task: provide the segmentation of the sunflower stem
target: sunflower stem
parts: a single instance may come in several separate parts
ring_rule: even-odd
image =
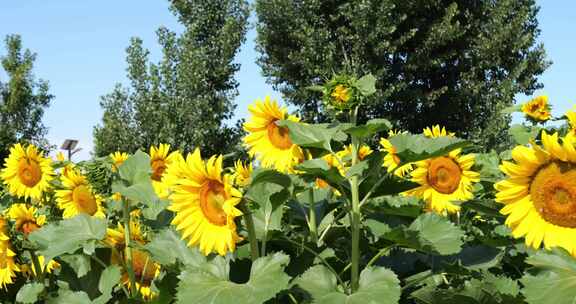
[[[242,212],[243,212],[247,230],[248,230],[248,237],[250,245],[251,256],[252,262],[259,258],[259,254],[258,241],[256,235],[255,226],[251,211],[249,209],[245,201],[240,205]]]
[[[351,268],[351,292],[353,293],[357,291],[359,284],[359,268],[360,252],[359,248],[360,234],[360,224],[361,216],[359,196],[359,180],[358,175],[353,175],[350,179],[352,202],[351,219],[352,239]],[[358,151],[360,144],[359,139],[353,135],[352,138],[352,166],[356,165],[358,161]],[[358,107],[355,107],[350,116],[351,124],[356,126],[357,120]]]
[[[385,254],[389,252],[390,252],[390,250],[396,246],[396,244],[392,244],[383,248],[367,263],[366,267],[368,267],[372,265],[374,263],[381,257]]]
[[[310,233],[312,240],[315,244],[317,244],[318,238],[317,226],[315,205],[314,190],[312,186],[309,190],[309,223],[308,221]]]
[[[130,282],[130,286],[131,296],[134,297],[136,296],[137,292],[135,281],[135,276],[133,268],[132,257],[132,251],[130,242],[131,238],[130,223],[130,208],[129,201],[123,198],[123,220],[125,235],[125,255],[127,272],[129,277]]]
[[[44,278],[44,273],[43,268],[40,264],[38,256],[33,252],[35,251],[30,250],[29,252],[30,254],[34,269],[35,270],[36,278],[38,282],[43,284]]]

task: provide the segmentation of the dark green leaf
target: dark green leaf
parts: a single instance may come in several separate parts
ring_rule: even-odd
[[[389,130],[393,127],[389,120],[383,119],[373,119],[368,121],[365,125],[361,125],[348,128],[343,130],[345,133],[361,138],[369,137],[377,133]]]
[[[423,135],[399,134],[389,139],[389,140],[395,148],[397,152],[396,155],[401,159],[402,163],[408,163],[448,154],[450,151],[467,146],[470,144],[469,142],[458,138],[443,136],[445,137],[429,138]]]
[[[75,254],[71,255],[66,255],[60,256],[60,259],[69,265],[76,273],[78,277],[82,277],[88,273],[91,269],[91,265],[90,256],[85,255],[81,254]]]
[[[333,140],[345,140],[346,138],[342,138],[342,135],[338,135],[341,131],[339,126],[337,125],[332,126],[323,124],[307,124],[295,122],[287,120],[278,121],[278,125],[282,127],[287,127],[289,130],[289,136],[293,143],[299,146],[307,148],[314,148],[323,149],[328,151],[332,151],[330,142]]]

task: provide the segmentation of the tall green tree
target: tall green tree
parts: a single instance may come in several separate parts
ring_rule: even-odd
[[[4,81],[0,77],[0,162],[8,156],[10,146],[19,142],[29,142],[45,148],[49,147],[44,137],[48,130],[41,121],[45,110],[49,105],[54,96],[49,93],[49,86],[47,81],[36,79],[33,74],[33,70],[36,54],[27,49],[23,49],[21,37],[17,35],[9,35],[5,37],[6,54],[0,58],[2,68],[8,79]]]
[[[229,123],[235,108],[233,100],[238,94],[234,75],[240,66],[232,61],[245,38],[249,11],[247,2],[242,0],[209,1],[193,0],[171,1],[171,10],[185,27],[181,34],[162,27],[157,31],[158,41],[163,53],[162,59],[157,63],[150,62],[149,51],[143,48],[141,39],[133,38],[127,52],[129,89],[118,85],[112,93],[102,97],[101,102],[104,112],[102,124],[94,129],[96,155],[105,155],[117,150],[130,152],[138,148],[146,148],[154,144],[167,143],[186,152],[198,146],[207,154],[229,152],[238,144],[241,133],[240,127]]]
[[[465,137],[474,138],[487,147],[493,147],[505,140],[510,117],[500,115],[500,111],[513,103],[515,95],[519,93],[530,94],[541,86],[536,79],[550,63],[546,61],[543,45],[536,42],[539,31],[536,17],[538,10],[534,0],[430,0],[424,1],[386,0],[257,0],[259,62],[269,81],[284,94],[288,101],[298,106],[305,118],[323,120],[319,115],[322,104],[319,94],[305,88],[331,77],[333,73],[350,72],[359,75],[371,73],[377,77],[378,94],[371,100],[363,117],[387,117],[398,121],[401,128],[417,132],[430,125],[439,123]]]

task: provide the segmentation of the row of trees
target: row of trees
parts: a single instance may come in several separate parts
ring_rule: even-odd
[[[286,101],[297,106],[302,116],[309,120],[323,121],[328,118],[320,116],[321,96],[307,87],[320,83],[335,73],[345,72],[360,75],[371,73],[378,79],[377,91],[361,118],[386,117],[398,122],[400,128],[418,132],[424,127],[439,122],[463,137],[474,139],[487,148],[507,144],[506,130],[510,118],[500,114],[500,110],[512,104],[517,93],[529,94],[541,87],[536,78],[548,67],[543,46],[536,43],[539,32],[536,16],[538,9],[534,0],[490,0],[476,1],[452,0],[414,1],[388,0],[256,0],[255,7],[257,18],[259,65],[270,83],[283,93]],[[101,156],[117,150],[131,151],[164,141],[184,151],[199,146],[207,154],[228,152],[234,149],[242,133],[240,126],[232,122],[238,83],[233,77],[240,67],[234,60],[248,28],[249,4],[243,0],[204,1],[196,0],[172,0],[170,9],[185,27],[180,34],[166,28],[158,28],[157,35],[163,54],[160,62],[152,63],[139,38],[132,38],[127,54],[129,87],[118,85],[100,100],[104,113],[102,124],[94,128],[95,154]],[[40,122],[43,111],[52,98],[46,82],[34,80],[31,71],[35,55],[22,49],[19,37],[10,35],[7,40],[8,53],[1,63],[8,76],[8,81],[0,84],[0,155],[5,155],[8,143],[25,140],[40,141],[46,131]]]

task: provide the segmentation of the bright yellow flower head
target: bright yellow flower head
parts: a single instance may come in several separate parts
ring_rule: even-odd
[[[512,229],[512,235],[516,238],[525,237],[526,244],[534,248],[538,248],[543,244],[545,248],[562,247],[576,257],[576,148],[573,141],[565,140],[560,143],[558,133],[550,135],[543,131],[542,136],[542,146],[532,143],[530,147],[522,146],[515,147],[512,151],[513,162],[503,161],[500,168],[509,178],[493,185],[497,191],[496,200],[506,205],[499,211],[507,217],[505,224]]]
[[[229,175],[222,175],[222,156],[213,156],[207,161],[202,160],[199,149],[196,149],[193,154],[189,154],[185,161],[180,161],[169,166],[166,173],[168,175],[167,179],[176,181],[170,196],[172,203],[168,209],[176,213],[172,223],[181,234],[183,239],[188,240],[188,246],[197,246],[206,255],[215,252],[222,255],[235,250],[236,242],[240,239],[236,231],[235,218],[243,214],[235,207],[241,200],[242,193],[234,188]]]
[[[13,252],[8,234],[6,220],[0,216],[0,288],[6,289],[6,285],[14,283],[14,279],[16,276],[16,272],[20,272],[20,268],[16,262],[15,264],[14,258],[16,254]]]
[[[5,168],[0,172],[0,177],[7,186],[9,193],[18,197],[31,198],[37,200],[41,198],[43,192],[47,191],[50,187],[50,182],[53,178],[54,173],[51,164],[51,159],[44,157],[43,153],[38,151],[38,148],[32,145],[25,147],[19,144],[16,144],[10,148],[10,153],[8,157],[5,161]]]
[[[29,207],[24,204],[12,204],[8,211],[8,215],[11,220],[15,221],[14,228],[18,231],[22,232],[26,236],[44,225],[46,221],[46,215],[38,215],[38,211],[36,207],[32,206]]]
[[[71,169],[67,175],[62,175],[61,178],[64,189],[55,191],[58,205],[59,208],[63,210],[63,217],[68,218],[72,217],[80,213],[84,213],[93,216],[104,218],[105,216],[102,204],[102,198],[98,195],[94,193],[92,188],[85,176],[84,176],[76,169]]]
[[[36,268],[33,262],[31,262],[28,264],[21,265],[21,271],[25,276],[30,277],[35,277],[37,274]],[[52,273],[53,270],[60,267],[60,265],[57,261],[51,260],[50,260],[47,265],[44,266],[43,272]],[[45,261],[45,257],[40,255],[41,256],[37,256],[40,265],[44,265]]]
[[[111,154],[110,153],[110,157],[113,163],[112,170],[113,171],[115,172],[123,163],[125,161],[129,158],[129,155],[127,153],[118,151]]]
[[[260,162],[263,167],[270,168],[274,168],[282,172],[287,172],[291,170],[294,165],[300,162],[305,158],[302,149],[298,146],[293,144],[289,136],[289,132],[287,128],[278,126],[277,122],[281,120],[290,120],[298,123],[298,118],[292,115],[288,115],[286,107],[281,108],[276,101],[267,96],[264,101],[256,100],[253,104],[249,105],[249,109],[251,116],[249,120],[244,123],[244,130],[248,132],[243,141],[248,148],[250,156],[255,156]]]
[[[161,198],[167,198],[169,194],[169,189],[162,181],[165,171],[168,165],[176,158],[181,158],[180,152],[176,151],[169,153],[170,145],[166,144],[161,144],[157,147],[154,146],[150,147],[150,162],[152,169],[152,173],[151,177],[153,186],[157,195]]]
[[[396,149],[388,139],[382,138],[380,140],[380,144],[383,150],[387,152],[383,159],[383,166],[387,168],[387,172],[391,172],[394,171],[394,174],[400,177],[403,177],[413,169],[413,163],[408,163],[403,165],[397,168],[401,163],[400,158],[395,154],[397,153]],[[389,133],[389,139],[398,134],[391,130]]]
[[[331,97],[338,103],[339,103],[343,104],[348,102],[351,97],[350,90],[351,89],[341,84],[335,86],[331,94]]]
[[[576,140],[576,111],[570,110],[565,113],[565,115],[568,120],[569,129],[567,133],[566,138],[568,140],[572,140],[572,141]]]
[[[548,96],[538,96],[522,105],[521,109],[524,114],[531,120],[538,122],[543,122],[548,120],[551,118],[551,114],[550,110],[551,108],[548,102]]]
[[[423,133],[426,137],[435,138],[444,136],[453,137],[454,137],[456,133],[447,131],[445,127],[440,127],[440,125],[434,125],[434,126],[423,129]]]
[[[447,155],[425,160],[416,163],[416,168],[412,173],[412,181],[417,183],[421,186],[403,193],[406,195],[412,195],[423,199],[426,203],[428,208],[440,214],[455,213],[459,211],[461,207],[455,202],[461,202],[469,200],[473,198],[473,187],[472,182],[479,182],[479,173],[470,170],[474,163],[474,154],[460,155],[461,149],[455,149]]]
[[[232,177],[236,186],[243,187],[250,185],[251,181],[251,177],[253,170],[253,166],[251,162],[249,162],[245,163],[239,160],[235,162],[234,171],[232,175]]]
[[[60,162],[64,162],[66,159],[65,155],[62,152],[58,152],[56,155],[56,160]]]

